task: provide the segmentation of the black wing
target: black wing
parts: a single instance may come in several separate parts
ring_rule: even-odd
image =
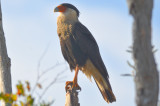
[[[107,70],[104,64],[100,55],[99,48],[96,41],[90,32],[84,25],[79,22],[77,22],[74,27],[74,29],[72,35],[76,42],[79,46],[82,51],[87,54],[89,58],[95,66],[100,72],[104,77],[104,78],[108,79],[109,75],[108,76]]]

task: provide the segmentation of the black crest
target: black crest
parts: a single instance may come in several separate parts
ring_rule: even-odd
[[[60,5],[67,7],[68,8],[70,8],[76,11],[78,17],[79,17],[79,13],[80,13],[78,9],[73,5],[68,3],[64,3]]]

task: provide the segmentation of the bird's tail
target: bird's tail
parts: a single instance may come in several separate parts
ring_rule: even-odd
[[[94,78],[95,81],[104,99],[107,103],[111,103],[115,101],[116,101],[116,99],[112,91],[112,88],[111,87],[108,79],[101,78],[97,80],[98,79]]]

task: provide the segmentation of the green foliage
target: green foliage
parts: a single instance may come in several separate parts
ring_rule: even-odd
[[[52,106],[50,105],[54,103],[53,102],[49,102],[47,103],[43,101],[42,103],[38,103],[38,104],[35,103],[35,99],[31,93],[31,89],[30,84],[27,80],[24,85],[23,83],[22,85],[22,83],[20,80],[16,86],[17,90],[18,91],[14,94],[10,94],[6,93],[7,94],[1,93],[0,94],[0,100],[2,100],[6,102],[7,103],[11,103],[12,105],[13,106],[32,106],[34,105],[39,106],[37,105],[44,106]],[[41,86],[40,84],[36,85],[40,88]]]

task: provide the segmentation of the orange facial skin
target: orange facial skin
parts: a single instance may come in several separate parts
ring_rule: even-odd
[[[59,5],[61,6],[57,6],[57,7],[60,13],[61,12],[65,12],[67,8],[65,6]]]

